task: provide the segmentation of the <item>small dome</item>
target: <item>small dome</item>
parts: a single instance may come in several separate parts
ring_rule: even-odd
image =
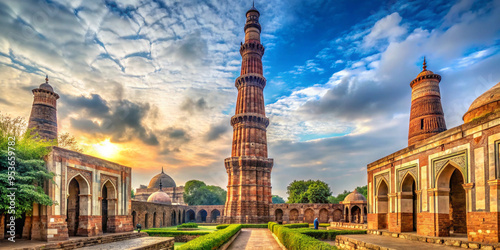
[[[168,194],[160,190],[160,191],[155,192],[150,195],[147,200],[147,202],[161,203],[170,205],[172,202],[172,201]]]
[[[488,114],[493,113],[500,111],[500,82],[494,86],[474,100],[474,101],[471,105],[468,110],[463,117],[464,122],[467,123],[475,119],[480,118]]]
[[[53,88],[47,83],[42,83],[39,87],[39,89],[41,89],[49,91],[54,92]]]
[[[162,187],[167,188],[172,187],[176,187],[176,184],[174,180],[168,175],[163,172],[163,168],[162,171],[162,172],[151,179],[149,183],[148,188],[155,188],[159,189],[160,187],[160,182],[162,183]]]
[[[429,75],[434,75],[434,73],[432,71],[428,70],[424,70],[418,74],[416,78],[418,78],[422,76]]]
[[[346,196],[343,202],[345,203],[348,202],[365,202],[367,201],[365,197],[356,190],[353,191],[353,192]]]

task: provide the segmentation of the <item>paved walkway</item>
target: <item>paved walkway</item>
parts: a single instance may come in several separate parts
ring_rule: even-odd
[[[120,241],[109,243],[91,246],[82,248],[77,248],[80,250],[104,250],[119,249],[123,250],[130,249],[136,249],[140,247],[150,246],[153,245],[173,239],[174,238],[166,237],[142,237],[140,238],[132,239]]]
[[[281,249],[280,247],[268,229],[255,229],[245,228],[247,229],[242,229],[239,235],[233,242],[228,249],[231,250],[268,250]]]
[[[413,241],[404,239],[368,234],[361,234],[357,235],[343,235],[347,237],[382,247],[390,249],[407,249],[416,250],[439,249],[443,249],[456,250],[459,248],[455,247],[437,244],[427,243],[417,241]],[[335,245],[335,241],[327,241],[331,245]]]

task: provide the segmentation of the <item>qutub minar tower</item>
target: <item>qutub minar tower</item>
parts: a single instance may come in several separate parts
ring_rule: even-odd
[[[273,159],[268,158],[266,131],[269,121],[265,114],[265,108],[263,94],[263,90],[266,84],[266,80],[263,76],[262,57],[264,53],[264,48],[260,41],[261,27],[259,23],[260,13],[253,7],[246,12],[245,37],[245,42],[241,44],[240,53],[242,57],[241,75],[236,79],[235,84],[238,90],[238,94],[235,115],[230,119],[233,130],[232,155],[225,160],[225,167],[228,174],[227,199],[225,206],[224,217],[224,223],[257,223],[269,221],[269,206],[272,202],[271,183],[271,172],[273,165]]]

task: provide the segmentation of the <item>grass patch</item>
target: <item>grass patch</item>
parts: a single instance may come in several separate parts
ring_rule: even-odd
[[[198,228],[198,224],[194,223],[184,223],[180,225],[177,225],[177,229],[184,228]]]
[[[325,240],[335,240],[335,239],[337,235],[356,234],[366,234],[366,230],[318,230],[307,228],[297,228],[295,229],[291,229],[294,231],[302,234],[307,235],[316,239]]]
[[[319,227],[328,227],[331,225],[328,223],[319,223]],[[312,223],[310,223],[309,226],[310,227],[314,228],[314,224]]]
[[[336,250],[337,248],[328,244],[328,243],[320,241],[310,236],[301,233],[296,230],[291,228],[290,225],[294,225],[292,224],[288,225],[288,227],[280,225],[274,222],[269,222],[268,227],[271,232],[276,235],[279,240],[287,249],[292,250]],[[308,223],[304,223],[307,227],[309,226]],[[305,228],[309,230],[311,229]]]
[[[242,226],[242,228],[266,228],[269,226],[266,224],[241,224]],[[216,225],[216,229],[222,229],[226,228],[230,225],[232,224],[222,224],[217,226]]]
[[[174,245],[174,249],[177,249],[181,246],[187,243],[185,242],[175,242]]]

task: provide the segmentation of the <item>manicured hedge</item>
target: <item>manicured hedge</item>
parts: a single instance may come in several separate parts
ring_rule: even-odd
[[[309,224],[307,223],[296,223],[294,224],[287,224],[281,225],[288,228],[308,228],[309,226]]]
[[[299,228],[295,229],[292,229],[293,231],[310,236],[316,239],[327,240],[335,240],[335,239],[337,235],[354,234],[366,234],[366,230],[318,230],[307,228]]]
[[[328,227],[331,225],[328,223],[319,223],[319,227]],[[310,222],[309,227],[314,227],[314,225],[315,224],[311,223]]]
[[[182,250],[209,250],[216,249],[223,245],[227,241],[242,228],[242,224],[231,224],[227,228],[216,231],[207,235],[202,236],[190,241],[182,245],[177,249]]]
[[[268,226],[268,224],[242,224],[242,228],[267,228]],[[217,226],[216,225],[216,229],[222,229],[226,228],[231,224],[221,224]]]
[[[325,242],[320,241],[314,238],[304,234],[297,232],[298,231],[290,228],[291,227],[286,227],[274,222],[269,222],[268,227],[272,232],[272,233],[276,235],[280,242],[289,250],[333,250],[337,248]],[[309,224],[305,223],[307,226]]]
[[[212,232],[202,231],[185,231],[167,230],[154,230],[148,229],[140,231],[148,233],[149,236],[168,237],[173,237],[181,235],[206,235],[211,233]]]
[[[180,225],[177,226],[177,228],[198,228],[198,224],[191,222],[189,223],[184,223]]]

